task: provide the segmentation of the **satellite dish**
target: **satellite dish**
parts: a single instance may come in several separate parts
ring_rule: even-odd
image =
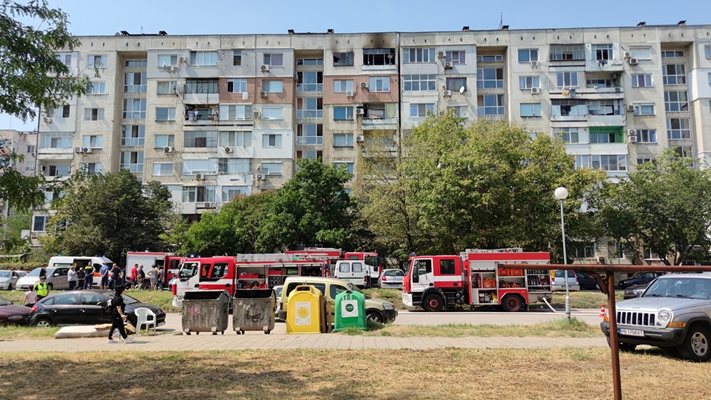
[[[462,85],[459,90],[460,95],[461,94],[464,93],[465,89],[464,85],[463,87]]]

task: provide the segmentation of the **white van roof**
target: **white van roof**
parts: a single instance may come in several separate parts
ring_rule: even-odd
[[[67,264],[66,263],[72,264],[76,260],[91,260],[92,263],[109,264],[114,263],[109,259],[105,257],[83,256],[52,256],[49,261],[49,265],[57,263]]]

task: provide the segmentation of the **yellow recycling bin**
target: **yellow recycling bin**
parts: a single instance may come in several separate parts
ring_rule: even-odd
[[[286,329],[287,333],[316,333],[327,332],[326,319],[326,302],[320,291],[312,286],[306,285],[299,285],[289,295],[287,299],[287,304]]]

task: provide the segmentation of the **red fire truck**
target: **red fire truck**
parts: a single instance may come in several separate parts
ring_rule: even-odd
[[[402,299],[405,306],[419,306],[428,311],[441,311],[458,305],[481,306],[497,305],[508,311],[518,311],[533,303],[544,299],[550,300],[552,296],[550,277],[548,271],[524,268],[523,265],[544,264],[549,262],[550,256],[548,252],[524,252],[519,249],[502,249],[490,250],[470,249],[457,255],[413,256],[410,260],[410,266],[404,278]],[[498,263],[523,264],[521,269],[505,269],[497,267]]]
[[[173,253],[162,252],[134,251],[127,252],[126,265],[126,274],[129,275],[134,265],[143,265],[145,274],[154,266],[165,268],[163,276],[164,280],[163,285],[167,288],[169,283],[173,277],[177,276],[180,262],[185,258],[181,256],[177,256]]]

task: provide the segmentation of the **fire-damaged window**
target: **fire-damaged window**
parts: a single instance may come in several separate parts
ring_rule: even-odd
[[[448,260],[444,259],[446,260],[440,260],[439,264],[440,272],[441,275],[454,275],[456,274],[455,265],[455,260],[450,259]]]
[[[382,65],[395,65],[395,48],[363,48],[363,65],[367,66]]]

